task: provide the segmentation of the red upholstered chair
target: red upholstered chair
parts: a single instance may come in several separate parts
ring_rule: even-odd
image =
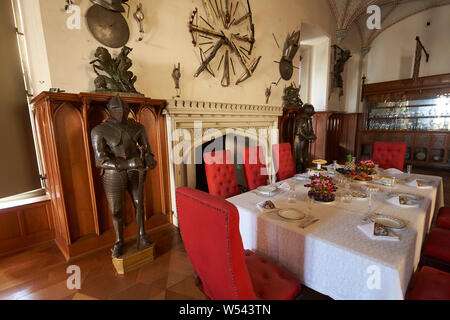
[[[291,143],[283,143],[278,145],[273,145],[273,158],[275,162],[275,169],[277,173],[277,177],[278,181],[286,180],[287,179],[293,177],[296,173],[295,165],[291,150]]]
[[[259,186],[266,185],[268,180],[267,169],[265,163],[265,158],[264,153],[262,147],[250,147],[242,150],[242,154],[244,163],[244,172],[246,179],[248,188],[251,190],[258,188]]]
[[[235,174],[235,170],[231,151],[228,150],[224,151],[217,151],[210,153],[205,153],[204,155],[205,169],[208,186],[210,194],[218,196],[226,199],[240,194],[240,190],[238,184]]]
[[[439,227],[447,229],[450,229],[450,207],[444,207],[440,208],[438,216],[437,225]]]
[[[295,298],[301,290],[301,283],[288,272],[270,261],[250,251],[244,251],[241,236],[239,230],[239,215],[235,206],[225,200],[198,190],[183,187],[176,190],[176,202],[181,235],[188,255],[196,274],[201,282],[203,290],[208,297],[214,300],[253,300],[257,299],[272,300],[289,300]]]
[[[407,297],[408,300],[450,300],[450,274],[430,267],[424,266],[420,271],[417,277],[414,287]]]
[[[380,168],[386,169],[393,168],[403,171],[407,146],[406,143],[379,142],[374,142],[372,160],[380,166]]]
[[[439,228],[433,229],[425,243],[422,256],[422,260],[423,264],[434,267],[447,272],[450,272],[450,230]]]

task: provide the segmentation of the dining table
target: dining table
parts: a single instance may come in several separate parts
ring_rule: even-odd
[[[244,248],[255,251],[271,259],[293,273],[306,286],[333,299],[340,300],[404,300],[412,276],[419,266],[422,246],[430,230],[437,211],[444,204],[443,181],[440,176],[408,175],[399,171],[391,176],[396,178],[396,183],[392,186],[379,185],[379,191],[372,194],[371,205],[369,209],[368,198],[350,197],[351,192],[362,192],[364,186],[376,182],[355,182],[338,185],[335,201],[326,203],[308,200],[308,178],[300,176],[275,183],[276,191],[269,194],[265,194],[255,190],[238,195],[226,200],[235,205],[239,213],[239,227]],[[400,229],[390,229],[397,238],[397,242],[375,239],[366,235],[360,228],[368,223],[367,218],[368,214],[387,216],[404,222],[406,226]],[[419,199],[416,206],[404,206],[389,201],[393,194],[405,194],[415,196]],[[315,223],[309,224],[302,223],[302,219],[289,219],[279,214],[281,209],[290,209],[298,211],[310,220],[314,217]],[[265,210],[258,205],[270,199],[276,206],[276,210]],[[420,187],[409,182],[417,179],[428,181],[427,185]]]

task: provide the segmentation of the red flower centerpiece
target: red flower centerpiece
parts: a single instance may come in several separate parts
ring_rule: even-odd
[[[331,178],[321,175],[311,176],[311,183],[304,186],[310,188],[307,196],[312,197],[317,201],[324,202],[331,202],[335,200],[335,193],[337,189],[336,185],[333,182]]]
[[[365,173],[369,175],[373,174],[375,170],[375,163],[371,160],[361,160],[357,165],[357,171],[361,173]]]

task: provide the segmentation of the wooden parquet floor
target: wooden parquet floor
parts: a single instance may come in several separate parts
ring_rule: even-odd
[[[168,226],[149,235],[156,243],[154,261],[123,276],[117,275],[112,264],[109,249],[100,250],[85,256],[66,262],[59,250],[53,242],[21,252],[6,256],[0,257],[0,300],[7,300],[204,300],[208,299],[196,285],[193,276],[193,269],[185,250],[178,229],[172,226]],[[79,266],[81,271],[81,290],[68,290],[67,285],[67,280],[70,275],[66,273],[67,268],[72,265]],[[308,300],[329,299],[307,288],[304,288],[302,299]]]
[[[55,244],[51,243],[22,252],[0,258],[0,299],[51,300],[67,299],[76,300],[102,299],[121,300],[159,300],[164,299],[197,300],[208,299],[195,285],[193,277],[193,269],[185,251],[177,228],[169,226],[150,235],[156,243],[155,261],[144,266],[123,276],[117,275],[112,264],[109,249],[101,250],[73,260],[67,263]],[[66,272],[69,265],[79,266],[81,271],[81,290],[68,290],[66,283],[69,276]]]

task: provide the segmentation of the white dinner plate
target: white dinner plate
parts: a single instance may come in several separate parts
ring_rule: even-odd
[[[303,180],[301,181],[306,180],[310,180],[310,179],[307,175],[301,174],[297,174],[296,176],[295,174],[295,179],[298,180]]]
[[[406,222],[402,220],[392,217],[384,215],[371,215],[369,219],[373,222],[378,223],[386,227],[396,229],[402,229],[406,227]]]
[[[278,211],[278,215],[286,219],[293,220],[300,220],[304,218],[305,216],[305,214],[295,209],[283,209]]]
[[[261,186],[257,188],[257,191],[261,192],[259,193],[269,194],[276,191],[278,189],[274,186],[269,185],[267,186]]]

